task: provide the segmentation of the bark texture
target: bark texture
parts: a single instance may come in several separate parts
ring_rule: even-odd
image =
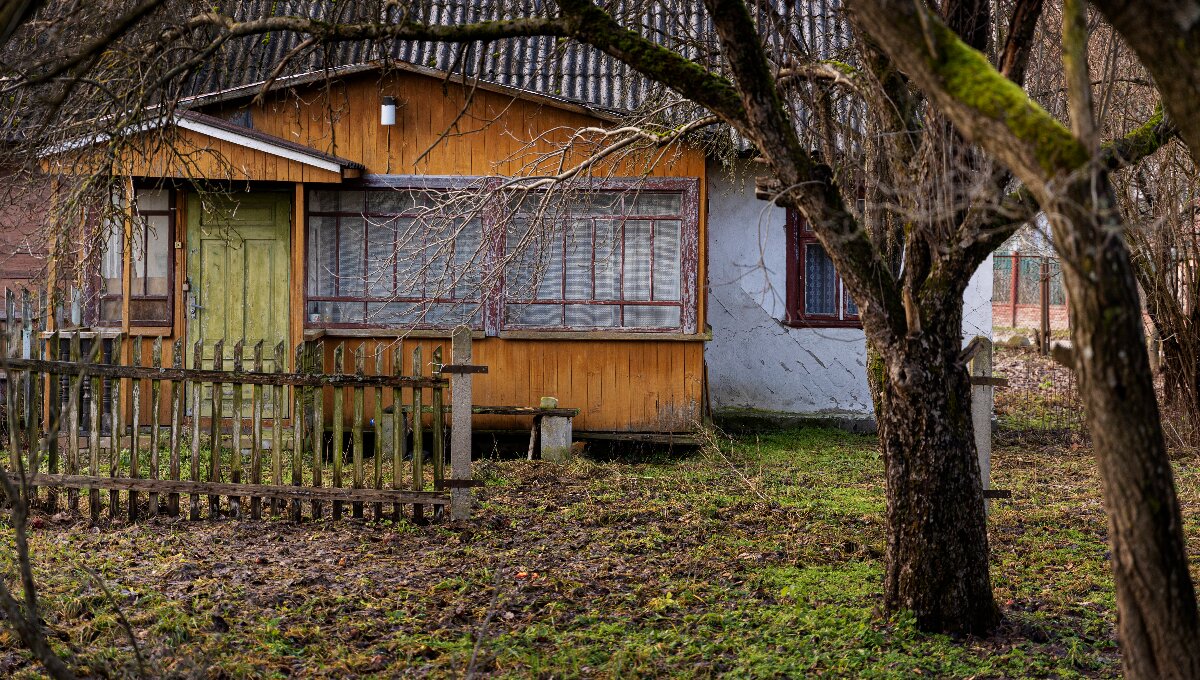
[[[890,610],[912,610],[921,629],[966,633],[984,633],[998,624],[1000,616],[993,600],[988,564],[988,546],[982,488],[970,413],[970,388],[968,372],[960,359],[961,293],[957,305],[950,301],[948,318],[932,319],[925,332],[907,340],[903,349],[891,362],[890,378],[882,385],[882,398],[877,409],[882,447],[886,463],[888,540],[884,606]]]
[[[1134,274],[1111,188],[1102,173],[1094,182],[1078,181],[1049,211],[1056,247],[1068,266],[1063,267],[1074,324],[1072,335],[1077,372],[1104,491],[1116,592],[1123,669],[1127,678],[1200,678],[1200,620],[1189,570],[1180,511],[1151,377]]]

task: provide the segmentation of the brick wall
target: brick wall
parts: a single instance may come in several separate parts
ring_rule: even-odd
[[[1041,310],[1038,304],[1016,304],[1016,323],[1013,323],[1013,306],[1006,302],[992,302],[994,327],[1009,327],[1035,329],[1041,328]],[[1069,330],[1068,311],[1066,305],[1050,305],[1049,310],[1051,330]]]

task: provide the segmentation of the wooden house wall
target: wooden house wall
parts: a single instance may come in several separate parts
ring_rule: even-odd
[[[526,164],[581,127],[603,124],[591,115],[489,91],[477,91],[468,113],[455,124],[464,102],[463,88],[421,74],[395,73],[383,76],[368,73],[342,83],[298,88],[277,94],[249,112],[255,129],[363,164],[365,174],[500,176],[529,173]],[[474,342],[475,363],[489,366],[489,373],[475,378],[474,400],[477,405],[535,406],[543,396],[557,396],[561,406],[581,409],[575,429],[598,431],[681,431],[701,412],[704,334],[686,338],[602,332],[580,332],[577,339],[564,339],[564,333],[522,333],[520,338],[479,338]],[[273,170],[265,163],[253,178],[289,180],[297,183],[293,205],[292,344],[299,342],[303,334],[304,184],[341,181],[312,175],[306,167],[298,176],[281,158]],[[397,342],[394,331],[366,332],[340,337],[332,330],[324,336],[326,369],[332,369],[334,346],[346,342],[346,371],[353,371],[353,349],[363,344],[369,360],[377,344],[384,344],[387,370],[391,370],[391,351]],[[704,197],[705,165],[702,151],[689,149],[664,154],[650,170],[649,176],[699,178]],[[698,328],[705,329],[706,200],[700,201],[697,283]],[[598,176],[635,177],[646,173],[647,160],[640,157],[598,167]],[[478,429],[528,427],[527,419],[478,416],[474,421]],[[176,325],[164,339],[166,345],[185,333],[181,276],[176,276]],[[444,340],[404,339],[401,347],[405,357],[420,342],[429,362],[433,345],[443,343],[446,360],[450,358],[449,331]],[[385,94],[398,99],[397,124],[389,128],[379,125],[380,101]],[[238,104],[211,107],[206,113],[225,117],[240,112]],[[549,130],[548,140],[528,144]],[[176,272],[187,271],[184,262],[176,262]],[[241,150],[222,149],[236,158]],[[180,228],[177,239],[184,240],[186,229]]]

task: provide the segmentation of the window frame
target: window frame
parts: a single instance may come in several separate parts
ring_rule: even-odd
[[[667,327],[607,327],[514,325],[504,323],[508,301],[503,275],[490,277],[495,283],[481,291],[481,299],[470,303],[480,305],[479,321],[471,327],[489,336],[500,336],[502,332],[519,333],[643,333],[649,336],[669,334],[696,334],[698,318],[699,226],[699,177],[580,179],[567,189],[594,192],[648,192],[669,191],[681,193],[681,213],[677,216],[665,216],[657,219],[679,219],[680,226],[680,301],[660,302],[681,308],[679,325]],[[327,296],[311,296],[309,287],[310,249],[313,227],[310,218],[328,216],[328,211],[313,211],[309,197],[313,191],[458,190],[473,188],[493,193],[496,208],[483,211],[482,225],[485,277],[505,260],[507,233],[497,216],[505,213],[505,199],[500,191],[503,178],[440,176],[372,175],[352,184],[305,186],[304,224],[306,243],[304,258],[304,327],[315,329],[392,329],[400,327],[427,330],[445,330],[451,326],[425,323],[406,325],[383,322],[311,322],[308,312],[310,299],[324,300]],[[631,300],[627,303],[655,305],[653,300]],[[589,301],[569,300],[569,304],[589,304]],[[620,301],[591,304],[626,304]]]
[[[129,326],[135,328],[169,328],[174,326],[175,308],[175,249],[178,215],[178,192],[171,186],[135,186],[133,190],[135,201],[134,210],[124,213],[133,219],[132,228],[136,228],[139,223],[138,217],[167,217],[167,233],[165,239],[167,246],[166,295],[137,294],[134,290],[133,279],[133,264],[134,250],[132,246],[126,248],[124,226],[120,226],[122,292],[110,293],[105,292],[103,265],[97,268],[97,285],[99,292],[96,304],[96,325],[104,327],[119,327],[125,324],[124,314],[127,308],[130,313]],[[135,300],[165,302],[165,319],[132,319],[133,304]],[[163,210],[141,210],[136,207],[137,193],[145,190],[158,190],[167,192],[167,208]],[[121,318],[105,319],[103,315],[104,304],[108,301],[115,301],[120,304]],[[148,221],[143,224],[141,238],[145,254],[150,226]],[[127,280],[129,284],[129,306],[124,304],[124,284]]]
[[[806,249],[814,244],[824,249],[805,219],[794,209],[788,208],[786,212],[786,312],[784,323],[789,326],[801,328],[862,328],[860,314],[848,314],[846,304],[850,299],[840,274],[834,269],[837,314],[822,314],[808,313],[805,308]]]
[[[680,210],[678,214],[649,216],[614,216],[610,218],[621,223],[621,288],[621,298],[612,300],[540,299],[535,298],[509,299],[505,290],[501,305],[556,304],[564,307],[563,317],[565,325],[565,305],[596,306],[616,306],[620,308],[620,318],[624,322],[625,306],[666,307],[680,308],[680,322],[676,325],[662,327],[616,326],[518,325],[508,323],[506,313],[500,317],[501,330],[520,332],[579,332],[696,333],[696,280],[698,268],[698,181],[689,181],[690,178],[650,178],[628,179],[613,178],[602,180],[593,180],[575,187],[593,193],[619,193],[635,195],[640,192],[671,192],[680,194]],[[654,301],[653,257],[654,222],[659,220],[680,222],[680,288],[678,301]],[[649,297],[644,300],[626,298],[624,288],[626,223],[638,221],[650,222],[650,264]],[[561,235],[565,260],[567,231],[563,230]],[[595,267],[595,232],[591,260]],[[565,290],[566,270],[564,261],[562,290]]]
[[[478,185],[478,179],[453,177],[404,177],[389,182],[365,181],[353,184],[329,185],[306,185],[304,199],[304,228],[305,238],[303,278],[304,303],[302,312],[304,328],[317,329],[391,329],[402,325],[397,323],[368,321],[360,322],[312,322],[308,311],[310,302],[322,302],[362,304],[365,312],[369,304],[381,302],[438,303],[480,305],[479,321],[471,324],[471,328],[478,331],[486,325],[488,291],[482,291],[480,300],[449,298],[413,298],[393,296],[386,298],[366,295],[358,296],[314,296],[310,290],[309,277],[313,262],[310,255],[313,238],[313,217],[333,217],[337,219],[340,238],[340,221],[342,217],[380,218],[394,218],[402,215],[389,213],[352,213],[341,211],[313,211],[311,197],[314,192],[360,192],[364,194],[364,209],[366,205],[366,194],[375,191],[427,190],[431,191],[460,190]],[[481,249],[491,251],[494,246],[489,236],[489,224],[485,215],[481,228]],[[453,328],[449,325],[421,322],[403,327],[424,330]],[[367,237],[370,222],[364,221],[364,241]],[[368,254],[364,243],[364,273]],[[393,261],[393,286],[396,285],[395,263]],[[335,244],[335,252],[340,253],[340,239]],[[480,190],[487,190],[488,186],[479,186]],[[335,261],[340,263],[340,258],[335,254]],[[492,260],[490,251],[487,260]]]

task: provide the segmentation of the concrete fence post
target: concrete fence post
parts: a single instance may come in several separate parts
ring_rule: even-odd
[[[973,381],[971,409],[973,427],[981,477],[982,488],[986,491],[991,488],[990,477],[990,462],[992,443],[992,427],[991,422],[994,404],[994,386],[984,381]],[[972,377],[989,379],[993,377],[993,344],[990,338],[978,336],[971,343],[978,345],[971,360],[971,368],[970,372]],[[985,508],[989,505],[985,500]]]
[[[451,454],[451,480],[471,480],[472,436],[472,401],[473,378],[471,373],[453,373],[450,378],[452,407]],[[452,334],[452,355],[454,364],[469,365],[472,361],[472,339],[470,327],[460,326]],[[451,520],[456,521],[469,519],[473,500],[471,488],[452,487],[451,492]]]

